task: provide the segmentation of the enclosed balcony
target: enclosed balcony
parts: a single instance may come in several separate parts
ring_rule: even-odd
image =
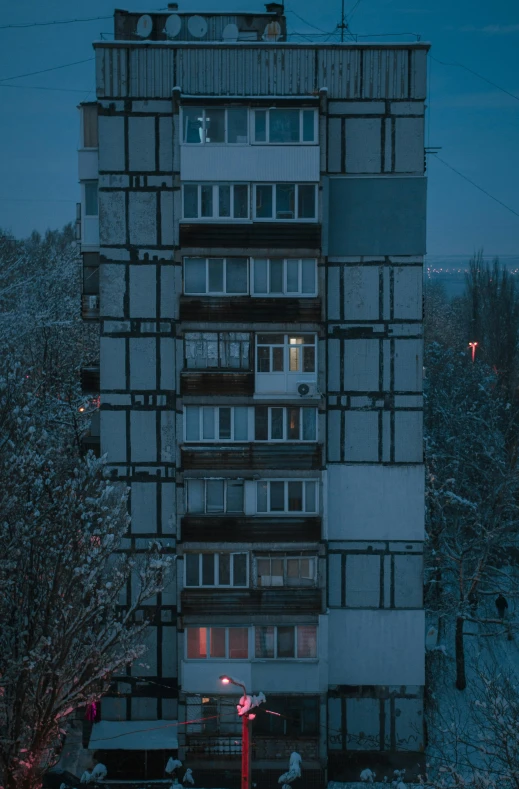
[[[265,469],[280,470],[286,469],[295,470],[318,470],[322,468],[323,462],[322,445],[313,442],[305,443],[301,442],[270,445],[265,443],[257,443],[249,442],[235,445],[223,444],[211,444],[183,447],[181,451],[181,460],[182,468],[188,470],[211,470],[215,471],[224,469],[249,470],[261,470]]]
[[[250,615],[259,614],[283,614],[320,613],[322,609],[322,591],[317,588],[281,588],[264,588],[250,589],[188,588],[183,590],[181,594],[181,606],[183,615],[204,613],[206,615],[245,613]]]
[[[221,516],[209,515],[185,515],[181,520],[181,542],[188,542],[264,542],[318,542],[321,538],[321,516],[302,516],[286,518],[278,517],[264,517],[226,514]]]

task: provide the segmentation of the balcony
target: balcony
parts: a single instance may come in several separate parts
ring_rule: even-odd
[[[181,395],[199,395],[252,396],[254,393],[254,374],[251,372],[203,372],[189,370],[181,373]]]
[[[305,255],[310,256],[310,251],[314,254],[318,254],[321,247],[321,224],[314,222],[288,222],[276,221],[278,222],[232,223],[192,223],[184,222],[180,224],[180,246],[184,248],[220,248],[299,249],[305,251]]]
[[[276,589],[266,588],[248,589],[192,588],[184,589],[181,594],[182,615],[199,614],[209,615],[245,613],[248,615],[261,614],[285,614],[320,613],[322,608],[322,594],[319,588],[293,588],[281,587]]]
[[[315,443],[282,443],[272,444],[251,442],[240,444],[203,444],[196,446],[182,447],[181,452],[181,463],[183,469],[202,470],[209,469],[213,471],[227,469],[239,470],[246,469],[251,470],[262,469],[281,470],[285,469],[296,470],[318,470],[322,468],[322,445]]]
[[[280,323],[284,322],[315,323],[321,321],[321,298],[255,298],[248,296],[239,296],[231,298],[211,297],[199,297],[180,296],[180,320],[188,322],[259,322]]]
[[[318,542],[321,538],[321,520],[320,516],[300,517],[264,517],[237,515],[225,515],[221,516],[207,515],[186,515],[181,520],[181,542],[188,542],[275,542]]]
[[[101,453],[100,446],[100,415],[99,410],[95,410],[91,415],[90,428],[81,439],[81,450],[82,454],[86,454],[91,449],[96,457],[100,457]]]

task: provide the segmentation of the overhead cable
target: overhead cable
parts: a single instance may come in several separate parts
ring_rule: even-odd
[[[519,101],[519,96],[510,92],[496,83],[492,81],[470,68],[461,63],[457,62],[448,62],[442,61],[434,57],[429,53],[429,57],[433,60],[443,65],[457,67],[461,68],[476,76],[514,99]]]
[[[23,28],[28,28],[44,26],[48,26],[66,24],[86,22],[100,20],[111,19],[111,16],[100,16],[96,17],[73,19],[59,20],[44,22],[38,22],[4,25],[0,25],[0,30],[4,29]]]
[[[515,215],[519,217],[519,213],[477,184],[468,177],[452,166],[436,154],[434,158],[438,160],[447,167],[464,179],[470,183],[476,188],[498,203],[509,211]]]
[[[16,79],[48,72],[61,69],[72,66],[84,63],[89,62],[95,59],[94,56],[86,59],[49,68],[17,75],[12,76],[4,78],[0,78],[0,82],[4,82]]]

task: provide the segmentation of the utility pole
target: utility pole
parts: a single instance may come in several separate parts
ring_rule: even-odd
[[[346,23],[345,22],[345,0],[342,0],[341,11],[341,21],[339,25],[337,26],[340,28],[341,32],[341,43],[345,42],[344,41],[344,32],[347,27]]]
[[[252,789],[251,784],[251,752],[250,723],[255,717],[255,713],[247,712],[241,714],[242,722],[242,749],[241,772],[241,789]],[[226,675],[219,677],[223,684],[232,684],[243,688],[243,704],[247,702],[248,697],[245,685],[239,681],[232,678]]]

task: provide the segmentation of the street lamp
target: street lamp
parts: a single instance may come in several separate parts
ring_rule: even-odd
[[[249,710],[250,705],[247,703],[249,698],[244,684],[226,675],[223,675],[219,678],[224,685],[232,684],[243,688],[243,695],[240,706],[244,707],[243,713],[238,708],[238,714],[242,719],[242,752],[241,775],[241,789],[251,789],[251,743],[249,727],[249,720],[254,720],[255,714],[251,714]]]

